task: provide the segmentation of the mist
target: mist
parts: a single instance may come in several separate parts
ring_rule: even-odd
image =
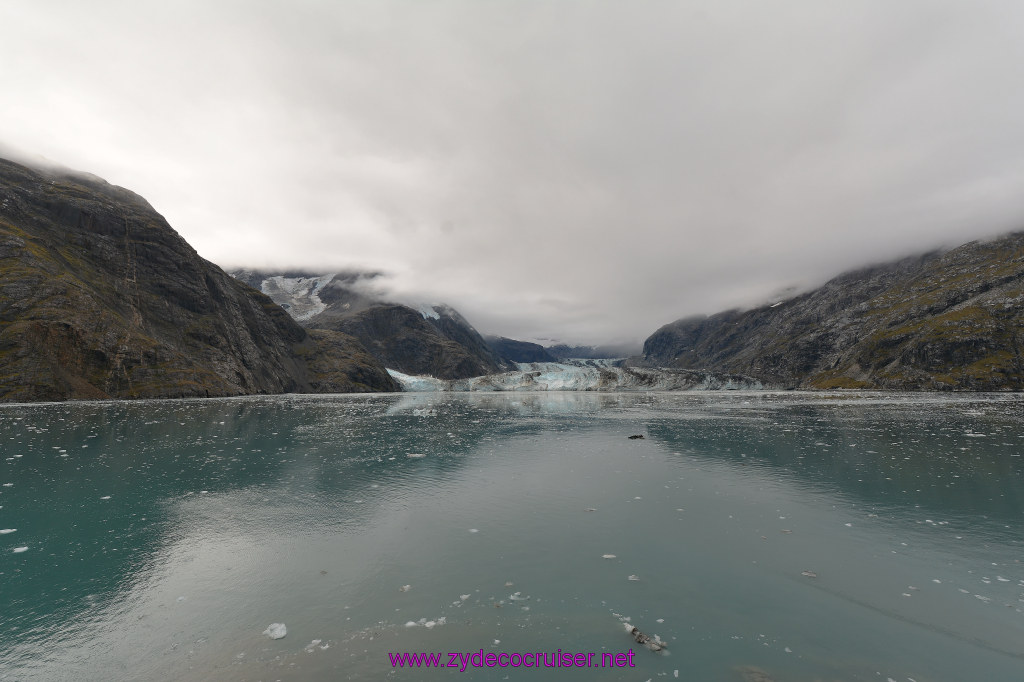
[[[0,7],[1,140],[15,149],[103,177],[143,195],[202,256],[224,267],[384,272],[373,284],[394,299],[450,303],[484,333],[576,343],[636,342],[677,317],[763,303],[782,292],[807,289],[847,269],[1024,228],[1024,77],[1024,5],[1011,1],[699,2],[313,2],[69,2],[13,0]]]

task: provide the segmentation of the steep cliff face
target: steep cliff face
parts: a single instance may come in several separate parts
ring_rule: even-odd
[[[319,353],[317,342],[268,297],[239,282],[199,256],[146,201],[134,193],[85,174],[33,169],[0,159],[0,399],[11,401],[230,395],[308,391],[325,378],[307,363]],[[374,386],[379,390],[396,390],[390,379]]]
[[[956,390],[1021,390],[1024,386],[1024,362],[1021,355],[1021,332],[1024,321],[1024,233],[1015,233],[995,240],[969,243],[947,252],[937,252],[844,274],[814,291],[772,305],[746,311],[730,311],[707,317],[686,318],[662,327],[644,342],[644,357],[647,364],[738,373],[791,387]]]
[[[231,275],[259,288],[288,311],[298,322],[309,329],[321,329],[341,332],[355,339],[379,362],[389,368],[408,374],[426,374],[446,379],[457,379],[494,373],[511,369],[511,364],[494,351],[468,321],[454,309],[445,305],[421,305],[416,308],[383,300],[367,288],[380,273],[370,272],[313,273],[304,271],[274,272],[236,270]]]

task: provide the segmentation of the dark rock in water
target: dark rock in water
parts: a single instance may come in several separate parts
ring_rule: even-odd
[[[742,666],[736,669],[739,672],[743,682],[776,682],[768,673],[761,669],[753,666]]]
[[[688,317],[664,326],[645,341],[644,360],[648,365],[737,373],[789,388],[862,388],[912,390],[1024,390],[1024,360],[1021,330],[1024,326],[1024,231],[991,240],[972,242],[946,252],[934,252],[844,274],[811,292],[746,311],[733,310],[706,317]]]
[[[396,383],[373,373],[382,369],[353,347],[350,367],[327,366],[316,341],[269,298],[233,278],[199,256],[146,201],[134,193],[83,173],[33,169],[4,159],[0,164],[0,399],[10,401],[118,398],[189,397],[315,391],[315,384],[396,391]],[[339,377],[349,370],[367,381],[348,384]]]
[[[667,643],[661,640],[655,635],[653,638],[639,630],[638,628],[628,623],[625,623],[625,628],[628,633],[633,636],[634,640],[638,643],[655,652],[661,651],[667,647]]]
[[[557,362],[557,358],[549,353],[544,347],[539,344],[495,336],[485,336],[485,340],[491,349],[500,357],[515,363],[552,362]]]
[[[640,434],[634,434],[636,435],[631,435],[627,438],[632,440],[637,439],[645,439],[644,435]]]

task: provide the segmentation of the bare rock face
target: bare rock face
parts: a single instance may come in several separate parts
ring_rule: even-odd
[[[326,368],[316,340],[265,295],[232,278],[216,266],[202,259],[142,197],[86,174],[36,170],[0,158],[0,401],[211,396],[310,391],[338,368]],[[372,384],[374,390],[397,390],[390,381]],[[351,356],[353,362],[362,363],[366,357]]]
[[[946,252],[935,252],[845,274],[808,293],[750,311],[729,311],[706,317],[684,318],[661,328],[644,343],[644,360],[646,364],[746,374],[770,383],[796,388],[866,388],[912,390],[1024,390],[1024,361],[1020,352],[1024,319],[1024,233],[1014,233],[995,240],[969,243]]]

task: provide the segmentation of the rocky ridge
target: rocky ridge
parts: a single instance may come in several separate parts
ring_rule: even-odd
[[[1021,354],[1024,319],[1024,231],[989,240],[971,242],[947,251],[938,251],[845,273],[811,292],[749,310],[731,310],[714,315],[685,318],[661,327],[645,341],[642,364],[743,374],[790,388],[859,388],[913,390],[1024,390],[1024,361]]]
[[[399,385],[352,339],[339,334],[312,336],[269,298],[227,275],[223,270],[201,258],[142,197],[90,175],[62,170],[40,170],[0,158],[0,400],[19,401],[79,399],[220,396],[260,393],[397,390]]]

